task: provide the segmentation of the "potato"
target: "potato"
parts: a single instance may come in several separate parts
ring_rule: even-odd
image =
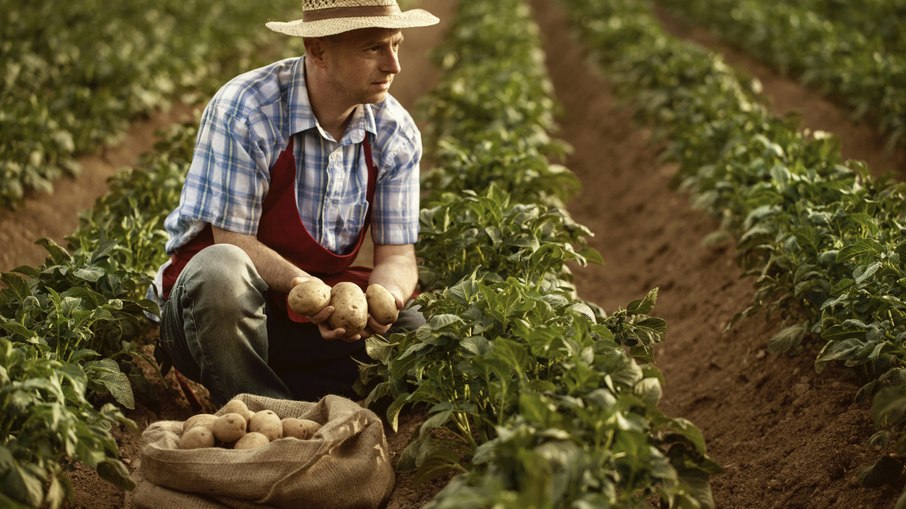
[[[190,429],[197,426],[204,426],[210,429],[211,425],[217,418],[217,416],[210,414],[197,414],[184,421],[183,426],[183,433],[187,432]]]
[[[242,400],[236,399],[232,399],[223,406],[221,410],[223,415],[230,413],[239,413],[245,420],[247,424],[253,413]]]
[[[347,337],[354,336],[363,330],[367,324],[368,312],[368,305],[364,293],[357,284],[349,282],[341,282],[332,287],[330,305],[335,308],[329,319],[330,326],[335,329],[344,328]]]
[[[294,286],[289,293],[287,301],[289,306],[295,313],[306,316],[311,316],[320,311],[330,303],[331,297],[331,287],[319,280],[315,279],[310,279]]]
[[[204,426],[195,426],[182,434],[178,442],[178,447],[181,449],[192,449],[209,447],[213,447],[215,444],[215,438],[211,430]]]
[[[378,284],[370,284],[365,292],[369,314],[378,322],[384,325],[390,324],[396,321],[398,317],[399,311],[396,305],[396,299],[387,289]]]
[[[222,443],[232,443],[240,439],[246,432],[246,420],[240,413],[227,413],[217,418],[213,423],[211,427],[215,438]]]
[[[283,437],[291,437],[306,440],[310,438],[320,429],[321,425],[315,421],[307,419],[293,418],[292,417],[282,419]]]
[[[263,434],[270,440],[274,440],[282,437],[283,431],[281,420],[277,414],[270,410],[262,410],[254,414],[249,422],[248,429],[249,432],[259,432]]]
[[[233,448],[238,450],[245,449],[251,449],[265,446],[269,444],[268,437],[262,433],[258,432],[248,432],[234,444]]]

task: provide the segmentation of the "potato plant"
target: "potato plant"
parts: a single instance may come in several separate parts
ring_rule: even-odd
[[[449,488],[451,502],[462,494],[455,485],[487,482],[486,467],[505,480],[502,491],[529,494],[545,501],[607,500],[611,506],[621,503],[619,498],[606,499],[614,486],[628,499],[656,492],[719,471],[707,458],[702,437],[684,421],[669,419],[657,410],[661,389],[661,375],[644,354],[638,362],[616,338],[631,344],[662,340],[663,328],[654,336],[626,334],[625,323],[657,322],[636,312],[649,308],[638,303],[601,321],[589,306],[563,292],[543,291],[515,278],[495,281],[467,278],[446,290],[426,293],[418,300],[430,321],[415,332],[369,340],[369,354],[379,362],[362,371],[366,385],[372,376],[381,381],[370,390],[369,402],[389,396],[388,419],[394,424],[402,409],[413,406],[424,406],[430,415],[402,456],[402,468],[416,468],[418,479],[427,479],[451,469],[469,474]],[[592,471],[578,468],[560,474],[571,489],[558,493],[545,478],[565,450],[577,452],[577,466],[588,462]],[[505,463],[496,448],[514,448],[514,444],[505,445],[517,429],[532,429],[532,438]],[[632,483],[611,474],[631,470]],[[689,497],[708,500],[707,488]],[[628,427],[619,425],[625,418],[636,423]]]
[[[829,362],[857,368],[871,377],[858,396],[873,399],[872,410],[879,431],[871,440],[885,451],[883,456],[865,472],[864,480],[875,478],[885,470],[899,471],[906,457],[906,415],[900,410],[906,402],[906,241],[906,185],[870,176],[862,163],[842,160],[836,140],[827,134],[799,131],[793,121],[773,118],[759,101],[752,84],[739,79],[717,56],[667,37],[644,4],[605,0],[569,0],[578,28],[604,68],[620,71],[611,73],[621,94],[631,99],[641,118],[657,125],[657,136],[666,141],[665,157],[680,164],[678,185],[693,194],[694,203],[722,219],[721,237],[736,239],[742,266],[755,278],[755,301],[740,317],[765,309],[779,312],[787,327],[768,343],[774,352],[798,352],[806,341],[820,341],[821,349],[815,365],[819,373]]]
[[[473,272],[496,274],[501,277],[516,276],[548,286],[572,286],[572,277],[564,262],[575,262],[580,265],[603,262],[600,254],[588,245],[587,238],[593,234],[585,227],[575,222],[564,209],[548,205],[516,202],[510,195],[493,184],[480,194],[469,189],[459,194],[445,194],[437,202],[436,206],[422,209],[420,216],[420,240],[417,253],[420,258],[420,282],[425,289],[436,289],[451,285]]]
[[[779,4],[762,0],[656,0],[662,4],[709,27],[723,37],[740,46],[784,73],[795,75],[806,83],[830,94],[835,100],[851,110],[856,118],[869,118],[878,124],[880,131],[887,135],[891,146],[906,146],[906,97],[902,92],[906,84],[906,57],[902,46],[897,48],[904,40],[902,25],[903,7],[891,4],[870,6],[850,4],[848,10],[836,6],[825,9],[836,13],[839,22],[834,22],[797,2]],[[850,28],[845,21],[855,18],[839,11],[857,11],[865,14],[873,9],[878,16],[872,17],[871,26],[867,30]],[[879,25],[893,31],[886,36],[893,46],[878,38]]]
[[[611,315],[574,297],[565,264],[595,260],[598,254],[583,248],[587,230],[573,223],[558,206],[569,188],[538,169],[554,167],[546,159],[522,165],[517,153],[556,158],[558,143],[550,139],[552,108],[538,51],[537,31],[521,1],[462,2],[439,60],[448,72],[435,95],[423,103],[432,116],[433,145],[442,151],[456,143],[461,164],[447,166],[445,159],[429,178],[438,183],[422,216],[422,235],[418,248],[424,292],[417,300],[429,322],[415,331],[367,340],[368,353],[376,362],[363,367],[361,384],[369,404],[389,400],[386,413],[394,427],[401,412],[413,406],[425,408],[429,415],[403,454],[401,468],[414,468],[419,481],[453,471],[460,473],[429,507],[483,507],[524,505],[537,507],[673,505],[695,507],[712,507],[708,477],[720,469],[708,459],[700,432],[682,419],[670,419],[657,410],[661,381],[650,348],[664,336],[664,321],[646,315],[653,307],[657,291]],[[472,70],[488,61],[476,55],[503,53],[508,56],[492,70]],[[458,196],[437,193],[447,184],[466,191]],[[511,153],[493,141],[507,139],[518,147]]]
[[[134,487],[127,468],[119,459],[119,448],[111,433],[112,428],[118,426],[135,427],[135,423],[125,417],[119,409],[109,403],[96,408],[86,397],[90,378],[82,366],[49,358],[38,349],[0,337],[0,405],[4,410],[0,418],[0,431],[4,438],[0,444],[0,505],[7,507],[60,507],[66,502],[70,489],[65,464],[74,460],[96,468],[101,477],[124,489]]]
[[[157,364],[139,349],[148,326],[145,313],[156,309],[143,297],[155,269],[165,260],[162,218],[175,205],[194,142],[196,122],[170,129],[137,167],[119,173],[111,179],[109,192],[81,217],[79,228],[62,247],[44,240],[49,258],[39,267],[20,267],[2,276],[4,288],[0,288],[0,337],[8,353],[0,358],[0,367],[10,378],[1,380],[6,395],[23,405],[3,421],[4,437],[0,442],[4,455],[0,488],[0,505],[61,508],[73,492],[62,465],[74,460],[96,468],[102,477],[127,490],[131,485],[110,428],[117,423],[129,424],[109,401],[127,409],[134,406],[134,391],[151,392],[137,361]],[[2,8],[3,29],[34,35],[34,23],[53,25],[58,19],[85,7],[84,1],[60,6],[39,3]],[[34,135],[54,134],[57,124],[48,125],[41,117],[10,117],[15,108],[2,108],[0,127],[20,143],[3,147],[14,152],[42,140]],[[16,181],[39,183],[53,174],[24,176],[23,167],[5,159],[20,157],[0,150],[0,173],[11,187],[0,191],[1,203],[20,196]],[[231,45],[225,45],[235,66],[249,67],[248,58],[262,64],[267,57],[257,54],[251,39],[229,36]],[[54,153],[59,144],[42,144],[43,157],[25,172],[40,171],[80,151],[97,149],[96,144],[67,147],[66,152]],[[205,80],[193,81],[206,97],[233,71],[217,66],[204,68]],[[37,51],[33,46],[12,44],[0,53],[0,66],[13,67],[21,64],[16,55]],[[18,93],[43,93],[31,78],[31,87],[15,86],[15,94],[3,94],[4,100],[17,101],[16,109],[42,103],[39,98],[22,99]],[[47,38],[48,50],[69,59],[82,47],[75,41]],[[206,14],[216,13],[221,28],[246,26],[247,18],[203,7]],[[78,79],[54,77],[53,93],[80,95]],[[108,123],[97,115],[86,113],[77,129],[94,130],[92,122]],[[25,74],[8,74],[2,88],[25,82]],[[36,65],[35,70],[65,74],[67,67]],[[98,38],[93,24],[77,23],[90,29],[79,36]],[[104,14],[136,7],[119,3],[115,10],[99,9]],[[51,396],[35,395],[35,404],[25,404],[30,390]],[[47,374],[55,370],[65,375],[59,383]],[[16,367],[23,359],[31,359],[25,372]],[[126,78],[139,80],[142,74],[129,71]],[[199,40],[193,17],[193,47]],[[87,47],[98,47],[98,40],[84,42]],[[146,5],[134,11],[149,16]],[[61,38],[77,32],[55,31]],[[40,64],[43,57],[28,57],[34,63]],[[37,122],[42,129],[22,128]],[[164,37],[169,26],[165,22],[160,28]],[[98,114],[124,115],[122,110]],[[144,35],[130,30],[116,34]],[[67,141],[65,134],[56,134],[59,140]],[[47,20],[39,13],[50,10]],[[122,126],[118,119],[109,125]],[[47,439],[55,433],[60,439]],[[99,90],[96,99],[105,95]]]
[[[569,145],[549,134],[556,129],[551,83],[544,71],[543,56],[536,43],[538,36],[536,25],[519,24],[523,31],[511,30],[509,16],[489,17],[480,9],[458,11],[456,23],[449,28],[451,40],[469,39],[473,44],[445,44],[437,49],[434,57],[446,76],[422,104],[427,120],[426,139],[432,146],[432,156],[436,162],[435,169],[427,173],[423,183],[426,206],[430,206],[446,191],[453,189],[483,190],[493,184],[507,193],[518,203],[541,203],[561,206],[581,186],[573,173],[556,162],[566,154]],[[529,14],[526,4],[510,3],[511,11],[523,18]],[[475,31],[474,26],[483,26],[481,33]],[[492,53],[496,58],[483,58]]]
[[[265,35],[247,30],[250,19],[266,22],[263,12],[292,12],[296,4],[285,0],[274,0],[267,9],[236,0],[219,3],[214,9],[205,2],[166,0],[150,5],[137,2],[108,3],[95,0],[82,0],[62,4],[45,0],[23,2],[1,0],[0,17],[4,43],[0,49],[0,133],[11,142],[0,145],[0,206],[13,206],[28,190],[50,191],[55,178],[80,171],[76,158],[116,139],[135,117],[165,107],[173,101],[199,101],[206,97],[203,91],[217,86],[224,77],[250,67],[255,50]]]

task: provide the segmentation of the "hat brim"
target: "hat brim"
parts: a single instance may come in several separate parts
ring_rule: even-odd
[[[333,18],[306,22],[299,20],[288,22],[270,22],[266,23],[267,28],[276,32],[297,37],[324,37],[358,29],[371,28],[403,29],[430,26],[439,23],[439,18],[422,9],[412,9],[398,14],[383,16]]]

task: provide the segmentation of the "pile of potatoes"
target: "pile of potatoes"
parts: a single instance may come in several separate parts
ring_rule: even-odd
[[[280,438],[289,437],[305,440],[310,438],[322,427],[317,421],[290,417],[281,419],[277,414],[270,410],[252,412],[243,401],[234,398],[223,407],[223,414],[219,416],[211,414],[198,414],[191,417],[183,423],[182,435],[178,442],[179,449],[192,449],[217,446],[234,449],[251,449],[268,445],[272,441]]]
[[[347,336],[354,336],[366,328],[369,313],[378,322],[385,325],[395,322],[399,313],[394,296],[380,284],[370,284],[364,293],[359,286],[350,282],[341,282],[331,287],[317,279],[310,279],[293,287],[288,296],[288,304],[293,311],[301,315],[313,316],[329,304],[335,308],[328,321],[332,328],[344,328]]]

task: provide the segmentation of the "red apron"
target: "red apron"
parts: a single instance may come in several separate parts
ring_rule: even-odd
[[[368,170],[368,179],[366,195],[368,206],[364,224],[360,232],[354,248],[348,254],[338,255],[323,247],[310,235],[300,217],[296,203],[296,162],[293,150],[293,136],[271,170],[271,184],[263,202],[257,239],[306,272],[323,280],[330,286],[342,281],[354,282],[365,289],[372,270],[366,267],[350,267],[363,243],[370,222],[377,177],[377,172],[373,162],[370,142],[367,132],[363,144],[364,154]],[[214,244],[211,226],[207,224],[204,229],[187,244],[179,248],[171,258],[172,263],[164,270],[162,288],[165,299],[169,296],[170,290],[184,267],[193,256],[204,248]],[[286,308],[286,294],[271,292],[271,302],[289,315],[290,319],[297,322],[307,322],[307,318],[297,315]]]

